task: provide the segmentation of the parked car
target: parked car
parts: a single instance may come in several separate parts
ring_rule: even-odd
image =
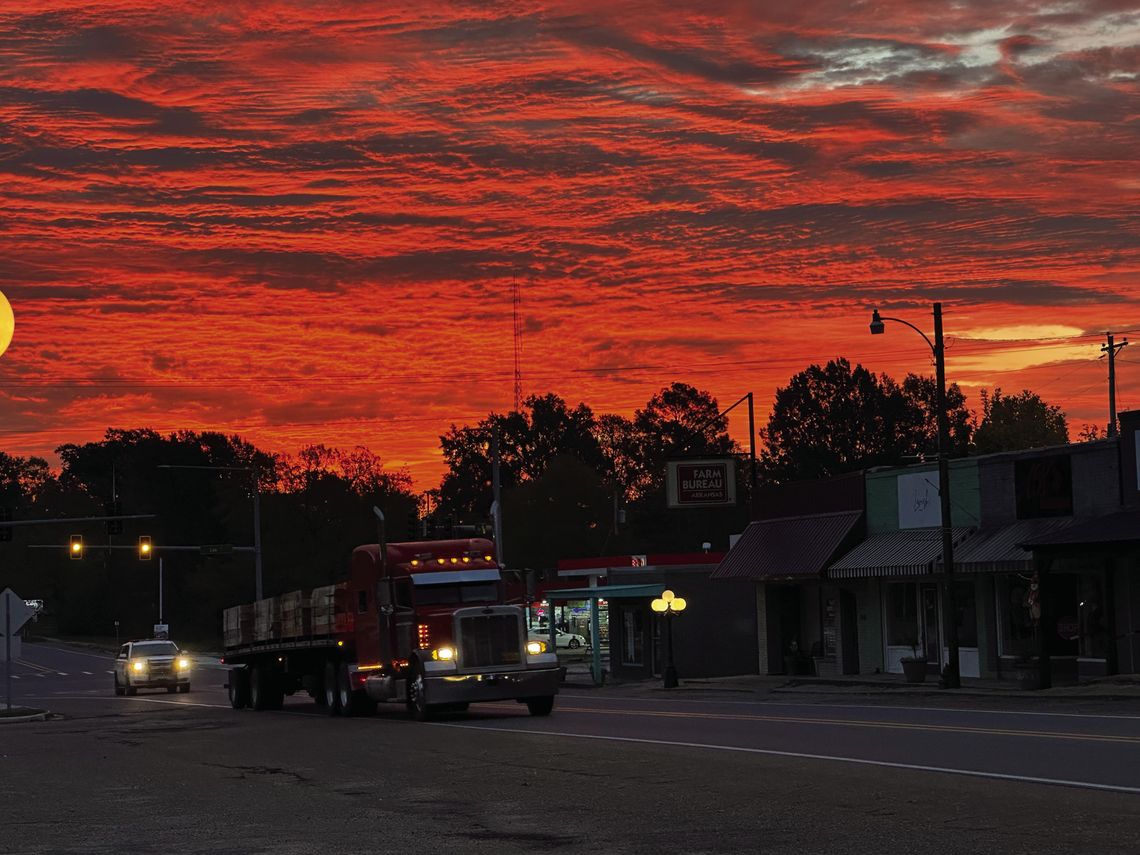
[[[135,695],[138,688],[166,688],[169,693],[190,692],[191,659],[171,640],[147,639],[127,643],[122,645],[115,661],[114,672],[114,690],[116,695]]]
[[[587,640],[584,636],[557,630],[555,636],[556,648],[578,649],[587,646]],[[529,640],[535,640],[549,643],[549,632],[541,629],[532,629],[529,634]]]

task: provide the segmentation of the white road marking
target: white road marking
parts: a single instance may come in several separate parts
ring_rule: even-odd
[[[17,680],[21,679],[22,678],[18,675],[11,675],[11,678]]]
[[[891,704],[849,704],[805,701],[801,703],[768,701],[749,701],[685,698],[604,697],[564,691],[559,697],[595,701],[627,701],[647,703],[708,704],[742,706],[836,709],[917,711],[1021,716],[1140,720],[1140,715],[1052,712],[999,709],[902,706]],[[1087,701],[1104,700],[1091,695]],[[1049,698],[1029,698],[1038,701]]]
[[[55,673],[59,676],[68,676],[70,675],[66,672],[57,672]]]
[[[38,649],[49,650],[65,653],[70,655],[85,656],[89,658],[94,658],[106,661],[113,661],[115,657],[113,655],[101,654],[93,654],[65,647],[59,647],[50,645],[28,644],[24,648],[30,652],[34,652]]]
[[[114,670],[108,670],[104,673],[112,675],[115,673]]]
[[[92,672],[88,671],[82,671],[81,673],[84,675],[92,676],[93,675]]]
[[[491,731],[532,736],[551,736],[676,747],[692,748],[802,759],[820,760],[889,768],[942,773],[1001,780],[1082,788],[1136,794],[1140,794],[1140,788],[1090,782],[1017,775],[974,770],[903,763],[839,756],[680,741],[557,732],[457,724],[437,722],[428,726]]]

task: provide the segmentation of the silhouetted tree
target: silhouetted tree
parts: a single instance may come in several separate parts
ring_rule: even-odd
[[[981,391],[982,417],[975,433],[975,450],[980,454],[1065,444],[1069,442],[1066,417],[1059,406],[1048,404],[1037,394],[1027,390],[1011,396],[1004,395],[996,386],[992,394]]]
[[[875,465],[897,464],[907,455],[932,454],[937,450],[937,424],[934,410],[935,388],[933,379],[910,374],[901,386],[887,375],[876,375],[857,364],[853,369],[848,360],[841,358],[829,361],[825,366],[813,365],[791,377],[787,386],[778,389],[768,425],[761,432],[766,444],[761,454],[761,471],[767,480],[779,482],[799,479],[829,477]],[[962,392],[955,383],[947,389],[952,454],[966,454],[972,425]]]

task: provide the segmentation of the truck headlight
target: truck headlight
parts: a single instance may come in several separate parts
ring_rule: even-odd
[[[432,651],[432,656],[433,660],[442,661],[452,661],[455,657],[455,652],[454,648],[447,646],[443,646]]]
[[[185,670],[191,668],[191,661],[187,658],[184,657],[177,660],[177,668],[180,670]]]
[[[136,672],[141,672],[145,670],[146,666],[146,662],[141,660],[137,660],[132,663],[132,670]]]
[[[547,646],[543,642],[532,640],[527,643],[526,648],[528,655],[538,655],[544,653]]]

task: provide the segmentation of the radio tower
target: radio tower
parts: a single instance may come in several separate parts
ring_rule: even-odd
[[[514,408],[516,412],[521,411],[522,403],[521,349],[522,331],[520,287],[516,278],[512,278],[513,320],[514,360]]]

